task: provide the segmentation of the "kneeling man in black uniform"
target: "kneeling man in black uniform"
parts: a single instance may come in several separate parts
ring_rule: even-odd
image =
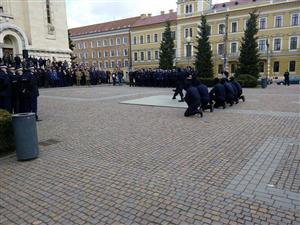
[[[203,117],[203,114],[200,108],[201,104],[201,100],[200,95],[197,88],[192,84],[192,76],[189,76],[187,79],[188,81],[186,94],[184,99],[188,106],[188,107],[184,115],[186,117],[192,116],[193,115],[200,114],[201,117]]]
[[[226,108],[225,99],[226,94],[224,85],[221,84],[219,79],[217,78],[215,78],[214,81],[214,86],[210,92],[209,95],[210,95],[210,99],[214,101],[215,102],[214,107],[216,108],[220,108],[218,107],[222,106],[224,110]]]
[[[208,87],[200,81],[196,81],[197,88],[200,95],[201,101],[201,107],[202,111],[205,111],[206,109],[210,109],[210,112],[213,112],[213,108],[212,103],[210,100],[209,94]]]
[[[234,77],[230,77],[230,83],[236,88],[237,92],[237,97],[238,99],[242,99],[243,101],[244,103],[245,101],[245,96],[243,95],[243,91],[241,86],[240,83],[235,80]]]

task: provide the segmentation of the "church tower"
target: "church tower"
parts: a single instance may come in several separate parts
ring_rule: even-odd
[[[209,10],[210,9],[212,4],[212,0],[178,0],[177,3],[177,15],[179,18],[193,16],[201,14],[207,10]]]

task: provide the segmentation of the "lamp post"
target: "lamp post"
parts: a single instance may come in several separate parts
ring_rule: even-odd
[[[186,39],[187,47],[187,52],[186,52],[188,63],[188,68],[190,65],[190,59],[192,52],[191,48],[191,44],[192,40],[191,37],[187,37]]]
[[[266,40],[267,52],[267,75],[266,79],[268,80],[268,79],[270,75],[270,59],[269,48],[269,44],[268,40]]]

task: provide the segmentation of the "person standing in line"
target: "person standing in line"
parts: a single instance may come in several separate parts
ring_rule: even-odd
[[[5,110],[9,112],[11,112],[11,88],[9,76],[7,72],[7,66],[3,64],[1,65],[0,66],[0,108]]]

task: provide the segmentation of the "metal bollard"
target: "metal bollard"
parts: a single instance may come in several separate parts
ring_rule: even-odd
[[[12,116],[13,125],[15,137],[16,152],[17,158],[20,161],[33,159],[37,158],[39,153],[38,142],[37,133],[36,120],[35,113],[22,113],[20,114],[16,114]]]

